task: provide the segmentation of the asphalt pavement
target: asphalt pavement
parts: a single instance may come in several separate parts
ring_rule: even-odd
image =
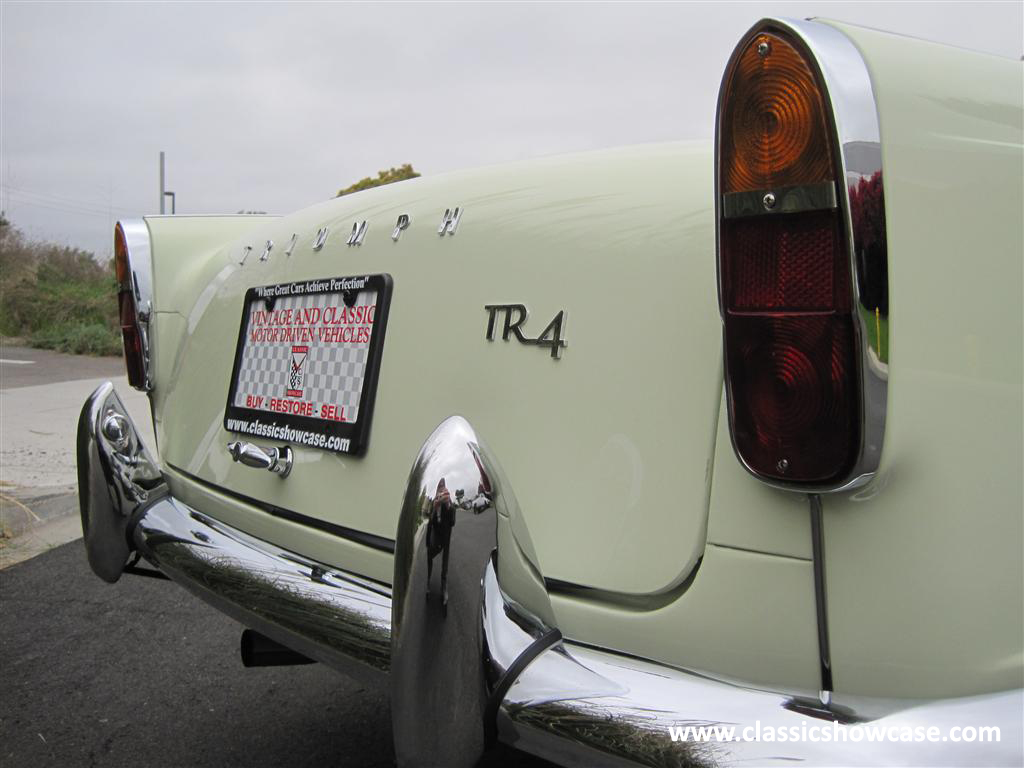
[[[5,768],[91,766],[138,768],[220,767],[393,766],[388,691],[364,686],[320,665],[245,669],[237,652],[242,627],[171,582],[126,575],[114,586],[102,582],[89,571],[81,541],[74,541],[0,572],[0,762]],[[544,768],[550,764],[502,747],[481,763],[482,767]]]
[[[123,360],[119,357],[100,357],[69,355],[58,352],[0,343],[0,388],[7,389],[85,379],[114,378],[125,375]]]
[[[116,586],[101,582],[89,571],[81,542],[73,542],[0,572],[0,603],[3,615],[0,630],[0,755],[4,766],[269,766],[388,766],[392,764],[387,693],[368,690],[319,665],[246,670],[237,655],[241,627],[170,582],[126,576]]]

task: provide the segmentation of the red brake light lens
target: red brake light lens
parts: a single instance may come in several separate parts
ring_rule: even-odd
[[[856,420],[858,403],[852,395],[856,361],[851,343],[852,323],[851,319],[810,314],[797,316],[737,317],[731,320],[731,337],[726,363],[731,375],[733,438],[747,465],[761,475],[796,482],[827,482],[837,475],[837,467],[844,470],[857,449],[857,431],[850,427]]]
[[[853,312],[853,287],[843,219],[836,205],[835,182],[840,179],[821,84],[802,53],[781,34],[759,31],[738,48],[723,84],[719,126],[719,278],[724,328],[726,377],[733,442],[742,460],[754,474],[786,484],[820,486],[839,481],[853,468],[860,446],[860,366]]]

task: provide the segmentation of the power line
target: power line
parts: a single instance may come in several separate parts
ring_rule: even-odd
[[[133,215],[140,215],[137,209],[111,206],[98,201],[88,201],[70,197],[48,193],[43,193],[7,185],[2,185],[9,197],[13,195],[22,204],[86,214],[102,215],[107,216],[114,213]]]
[[[107,214],[115,211],[118,212],[136,214],[136,209],[117,207],[97,202],[79,200],[9,187],[7,189],[8,195],[14,197],[23,202],[35,201],[49,205],[75,211]]]
[[[15,202],[17,207],[25,206],[65,213],[96,217],[99,218],[110,218],[109,212],[78,209],[71,207],[50,204],[43,202],[28,200],[10,200],[9,198],[8,203]],[[9,213],[14,210],[14,206],[10,206],[7,212]]]

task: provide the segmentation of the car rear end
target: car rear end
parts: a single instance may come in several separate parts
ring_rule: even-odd
[[[315,206],[286,217],[156,217],[120,224],[116,234],[121,319],[131,384],[150,393],[160,460],[145,449],[111,388],[100,388],[83,410],[78,449],[85,538],[92,568],[109,581],[140,569],[139,555],[266,638],[303,656],[373,680],[390,671],[397,756],[402,764],[470,764],[495,737],[566,763],[652,765],[739,760],[935,761],[941,743],[890,744],[871,756],[855,745],[777,744],[751,739],[716,747],[670,739],[668,728],[689,721],[777,727],[872,723],[895,728],[958,722],[1001,727],[1002,741],[971,746],[986,762],[1011,762],[1021,754],[1021,405],[1020,64],[841,25],[765,20],[740,40],[723,80],[715,141],[619,150],[409,181]]]

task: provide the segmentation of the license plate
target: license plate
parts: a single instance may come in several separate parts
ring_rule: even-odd
[[[390,274],[329,278],[250,288],[246,293],[224,422],[226,430],[283,443],[359,455],[366,451],[392,287]]]

